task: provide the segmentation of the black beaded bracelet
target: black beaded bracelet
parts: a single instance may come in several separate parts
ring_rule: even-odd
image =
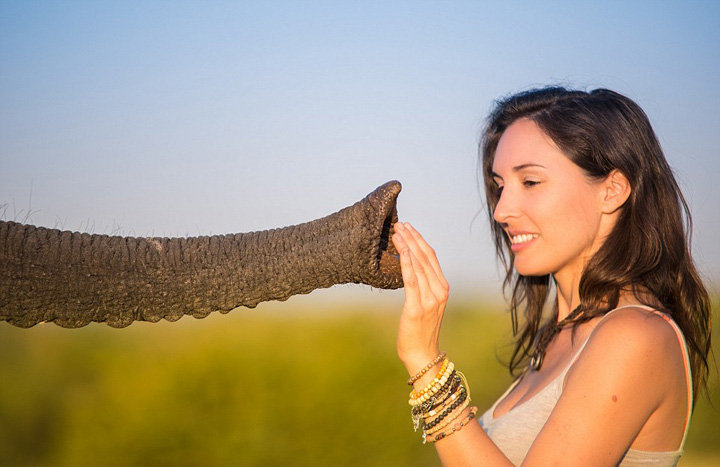
[[[442,411],[443,411],[453,403],[462,393],[467,392],[464,386],[460,385],[458,388],[447,395],[441,403],[430,409],[424,412],[424,419],[430,419],[435,416]]]
[[[461,430],[465,426],[473,420],[476,416],[478,409],[477,407],[472,407],[468,415],[461,421],[454,426],[453,426],[451,430],[446,432],[444,431],[437,433],[432,436],[426,435],[423,436],[423,443],[427,442],[434,443]]]
[[[450,414],[466,400],[467,396],[467,391],[463,391],[460,397],[452,404],[440,415],[431,422],[424,425],[424,430],[429,430],[436,426],[444,419]]]
[[[419,426],[419,420],[430,411],[436,409],[446,402],[462,383],[461,378],[454,369],[447,381],[451,383],[449,387],[447,383],[441,388],[439,392],[429,400],[421,404],[412,407],[411,412],[411,417],[415,426]]]
[[[460,386],[462,382],[460,376],[453,372],[453,376],[451,381],[451,385],[446,388],[446,390],[441,390],[432,400],[431,398],[432,404],[422,408],[424,408],[426,412],[436,409],[446,402],[447,399],[454,393],[455,393]]]

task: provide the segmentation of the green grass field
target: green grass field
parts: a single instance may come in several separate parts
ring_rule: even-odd
[[[345,305],[312,312],[289,301],[197,320],[187,317],[176,323],[136,323],[121,331],[99,324],[71,331],[49,324],[25,330],[0,322],[0,465],[109,466],[113,465],[192,466],[250,465],[255,466],[299,465],[421,466],[438,464],[433,447],[421,444],[419,434],[413,432],[409,416],[407,376],[394,351],[398,309],[371,310],[369,306],[350,309]],[[484,411],[511,381],[499,358],[508,353],[509,317],[479,304],[450,306],[444,324],[443,347],[468,378],[475,403]],[[720,465],[720,414],[702,399],[695,412],[682,465]],[[716,376],[713,380],[713,400],[717,403],[720,393]]]

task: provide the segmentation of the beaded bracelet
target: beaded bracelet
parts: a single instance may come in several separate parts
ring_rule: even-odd
[[[440,430],[452,422],[464,409],[469,403],[471,401],[469,385],[468,385],[466,377],[463,373],[458,371],[457,376],[461,379],[464,384],[460,384],[460,387],[466,391],[466,400],[462,407],[457,411],[457,415],[452,417],[448,420],[439,424],[436,428],[430,430],[430,434],[436,432]],[[428,433],[428,429],[426,426],[423,431]]]
[[[430,435],[439,432],[454,422],[460,415],[470,404],[471,399],[469,396],[452,412],[452,415],[431,429],[424,429],[423,431],[426,435]]]
[[[423,443],[427,442],[434,443],[461,430],[465,426],[470,423],[470,421],[474,419],[478,411],[477,407],[473,406],[471,409],[469,414],[461,421],[454,426],[451,431],[445,432],[441,432],[431,437],[423,434]]]
[[[445,386],[432,398],[422,406],[426,412],[433,410],[444,404],[448,397],[455,393],[462,384],[462,380],[457,374],[457,370],[454,370]]]
[[[410,396],[411,399],[419,397],[424,394],[431,389],[434,384],[448,371],[448,368],[452,363],[446,358],[443,362],[433,380],[420,390],[418,392],[414,389],[411,391]]]
[[[430,396],[427,401],[422,404],[425,411],[429,410],[439,405],[457,389],[457,378],[456,370],[454,369],[447,378],[442,377],[439,383],[442,383],[439,389]]]
[[[459,397],[451,403],[449,407],[446,409],[439,415],[424,425],[426,430],[430,430],[435,427],[451,414],[451,413],[467,399],[467,392],[463,391]]]
[[[410,394],[410,397],[416,399],[423,395],[432,389],[432,388],[445,374],[449,372],[448,368],[452,365],[454,368],[454,364],[446,358],[437,373],[434,379],[425,386],[421,390],[417,391],[413,389]]]
[[[425,420],[436,415],[446,408],[466,391],[465,387],[461,385],[461,386],[448,397],[443,400],[442,403],[426,411],[426,415]]]
[[[431,411],[436,411],[447,404],[448,399],[457,392],[458,388],[464,389],[461,384],[461,378],[457,375],[454,369],[449,379],[439,392],[428,400],[411,408],[411,419],[413,423],[414,432],[421,426],[421,420],[427,417]]]
[[[440,392],[447,382],[454,368],[454,364],[450,362],[442,376],[437,376],[423,389],[419,392],[412,391],[410,395],[409,404],[413,406],[421,404]]]
[[[449,361],[443,352],[417,374],[408,380],[408,384],[414,383],[442,360],[442,364],[434,379],[419,391],[414,390],[410,393],[408,402],[411,406],[411,417],[415,431],[423,424],[423,443],[430,442],[435,442],[458,431],[476,416],[477,407],[472,407],[469,413],[449,431],[443,431],[457,420],[470,404],[471,400],[469,388],[465,374],[455,370],[454,363]]]
[[[433,361],[429,363],[421,370],[415,375],[408,379],[407,384],[411,386],[419,379],[423,376],[434,366],[441,362],[445,358],[446,354],[443,350]]]

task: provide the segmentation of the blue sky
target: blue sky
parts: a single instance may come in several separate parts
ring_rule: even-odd
[[[454,290],[498,293],[497,273],[476,178],[477,135],[494,99],[532,86],[560,83],[582,88],[609,87],[634,99],[648,112],[695,215],[694,252],[704,276],[716,287],[720,282],[720,188],[715,180],[720,174],[720,7],[718,2],[521,2],[155,1],[140,2],[0,0],[0,204],[2,217],[46,226],[103,233],[174,236],[249,231],[299,223],[326,215],[352,203],[386,180],[399,179],[404,187],[399,204],[401,219],[413,222],[434,245]]]

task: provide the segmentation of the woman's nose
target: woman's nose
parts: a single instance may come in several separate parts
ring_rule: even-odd
[[[507,189],[503,189],[496,205],[493,213],[493,217],[495,221],[502,224],[508,222],[506,221],[516,215],[514,205],[511,194]]]

